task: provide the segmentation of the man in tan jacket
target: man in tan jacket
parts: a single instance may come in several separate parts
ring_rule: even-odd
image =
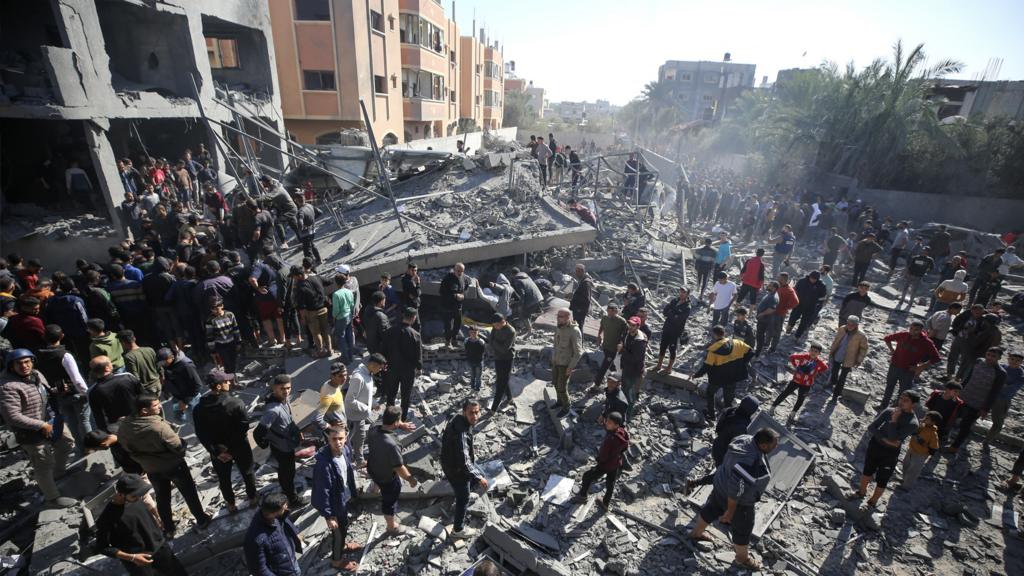
[[[839,328],[830,348],[829,357],[831,370],[830,379],[830,386],[834,389],[830,400],[831,404],[837,402],[845,385],[846,379],[852,369],[858,367],[866,357],[869,347],[867,336],[859,328],[860,320],[858,316],[852,315],[847,317],[846,324]]]
[[[567,415],[569,411],[570,400],[567,388],[572,373],[582,355],[582,333],[571,317],[571,312],[567,309],[560,309],[557,313],[557,326],[553,344],[552,364],[553,374],[553,384],[556,390],[558,401],[560,418]]]
[[[143,469],[154,489],[158,512],[166,536],[172,539],[175,533],[171,502],[171,484],[177,487],[196,521],[197,530],[203,531],[211,523],[211,517],[205,512],[185,457],[186,447],[179,436],[163,417],[161,404],[157,396],[141,395],[136,400],[136,415],[122,419],[118,432],[118,442]]]

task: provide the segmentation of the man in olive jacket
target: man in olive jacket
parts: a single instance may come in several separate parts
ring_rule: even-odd
[[[841,395],[848,375],[852,369],[860,366],[866,357],[869,349],[869,343],[866,335],[859,328],[860,320],[858,316],[852,315],[847,317],[846,324],[838,329],[829,351],[829,360],[831,371],[829,384],[833,389],[832,396],[830,402],[835,403]]]
[[[118,442],[145,471],[154,489],[158,512],[166,535],[173,537],[175,529],[171,503],[171,484],[177,487],[197,523],[197,529],[204,530],[212,519],[205,511],[199,497],[195,483],[185,459],[186,445],[171,426],[164,420],[159,398],[149,395],[141,395],[136,400],[136,414],[122,420],[118,430]]]

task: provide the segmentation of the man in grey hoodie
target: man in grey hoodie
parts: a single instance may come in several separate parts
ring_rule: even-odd
[[[374,378],[386,365],[386,358],[381,353],[373,353],[367,359],[354,370],[349,377],[343,396],[351,449],[355,468],[362,468],[366,466],[363,450],[365,440],[373,415],[373,411],[375,387]]]
[[[752,571],[760,570],[761,564],[749,556],[749,541],[755,522],[755,505],[772,480],[768,457],[777,447],[779,442],[779,434],[770,428],[762,428],[753,435],[742,435],[735,438],[715,474],[712,493],[700,511],[697,524],[689,535],[693,541],[712,541],[705,533],[707,526],[716,520],[729,527],[736,554],[735,563]]]
[[[260,447],[269,448],[278,465],[278,482],[289,501],[289,506],[294,509],[304,507],[309,501],[297,494],[294,481],[295,477],[295,452],[301,444],[302,434],[294,420],[289,402],[292,385],[290,376],[282,374],[276,376],[272,384],[271,393],[265,400],[265,410],[254,432],[254,439]]]

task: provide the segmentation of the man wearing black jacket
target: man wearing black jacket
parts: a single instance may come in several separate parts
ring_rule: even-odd
[[[402,297],[402,301],[405,307],[411,307],[419,310],[421,303],[421,295],[420,280],[416,263],[409,262],[407,266],[407,272],[401,277]]]
[[[316,348],[310,352],[313,357],[327,357],[333,354],[331,342],[331,332],[330,319],[327,307],[328,302],[327,295],[322,282],[318,276],[309,274],[300,266],[294,266],[290,268],[289,275],[294,283],[294,291],[296,308],[312,339],[311,346]]]
[[[90,373],[95,381],[88,393],[88,400],[97,429],[110,432],[110,426],[125,417],[133,415],[135,411],[135,399],[143,394],[142,386],[138,378],[127,372],[114,374],[110,358],[103,356],[97,356],[90,361]]]
[[[175,416],[178,420],[184,420],[184,414],[186,410],[192,410],[199,401],[203,383],[192,360],[180,351],[176,355],[170,348],[161,348],[157,354],[164,377],[164,389],[178,402],[174,408]]]
[[[472,284],[471,279],[465,275],[465,266],[461,263],[456,263],[453,268],[442,280],[439,288],[445,328],[445,340],[448,347],[454,347],[460,334],[462,321],[462,310],[466,292]]]
[[[394,406],[400,389],[401,396],[402,421],[408,421],[408,412],[411,399],[411,393],[415,378],[422,369],[422,345],[420,335],[412,326],[417,317],[417,310],[408,307],[404,312],[402,324],[391,327],[384,335],[385,356],[388,360],[387,389],[387,406]]]
[[[665,319],[659,349],[658,361],[654,372],[661,371],[666,349],[669,353],[669,363],[665,370],[666,374],[671,372],[677,353],[678,342],[685,332],[686,323],[691,313],[689,291],[686,287],[680,287],[678,298],[669,302],[662,311]]]
[[[480,403],[472,398],[462,402],[461,413],[452,417],[447,424],[442,436],[441,459],[442,469],[446,478],[453,487],[456,499],[454,515],[454,529],[450,536],[456,539],[468,539],[476,535],[477,531],[464,525],[466,510],[472,485],[478,485],[486,491],[488,484],[486,479],[476,464],[472,428],[479,420],[481,413]]]
[[[574,274],[577,285],[572,295],[569,306],[574,321],[582,334],[584,334],[584,324],[590,309],[593,287],[593,281],[587,273],[583,264],[576,264]]]
[[[143,499],[152,487],[135,474],[125,474],[116,482],[114,494],[106,505],[96,521],[96,548],[100,553],[120,561],[129,574],[136,575],[156,574],[170,576],[185,576],[189,573],[175,555],[161,531],[160,527]]]
[[[213,468],[218,478],[219,486],[229,512],[234,513],[237,509],[231,477],[232,463],[237,467],[245,486],[246,496],[251,507],[255,504],[256,490],[252,452],[248,440],[249,418],[244,402],[230,394],[232,375],[215,368],[206,377],[211,391],[200,399],[194,410],[194,422],[196,437],[210,454]]]
[[[384,353],[384,336],[391,326],[387,314],[383,311],[386,298],[384,292],[376,291],[371,296],[372,306],[363,309],[362,322],[366,347],[369,354]]]
[[[621,380],[619,375],[614,373],[608,375],[606,382],[605,401],[605,406],[603,412],[598,418],[598,423],[603,425],[609,414],[616,412],[623,415],[629,411],[629,401],[621,387]]]
[[[820,280],[820,274],[816,269],[797,282],[794,288],[800,303],[790,312],[787,329],[787,333],[791,333],[798,320],[800,322],[795,335],[798,340],[803,336],[817,319],[818,311],[818,302],[826,296],[826,287]]]

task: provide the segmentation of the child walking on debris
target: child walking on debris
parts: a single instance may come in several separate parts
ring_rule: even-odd
[[[611,412],[605,419],[604,425],[606,433],[597,456],[596,465],[582,476],[582,483],[579,493],[572,499],[575,504],[584,504],[587,500],[592,483],[603,475],[606,480],[605,493],[600,503],[606,510],[610,505],[615,483],[623,464],[623,457],[629,446],[629,434],[624,424],[624,416],[617,412]]]
[[[819,358],[822,348],[820,344],[812,344],[807,353],[797,353],[790,355],[789,362],[793,370],[793,378],[773,402],[771,407],[773,411],[789,396],[796,390],[798,396],[792,411],[786,421],[792,423],[803,404],[814,382],[816,376],[828,370],[828,365]]]

